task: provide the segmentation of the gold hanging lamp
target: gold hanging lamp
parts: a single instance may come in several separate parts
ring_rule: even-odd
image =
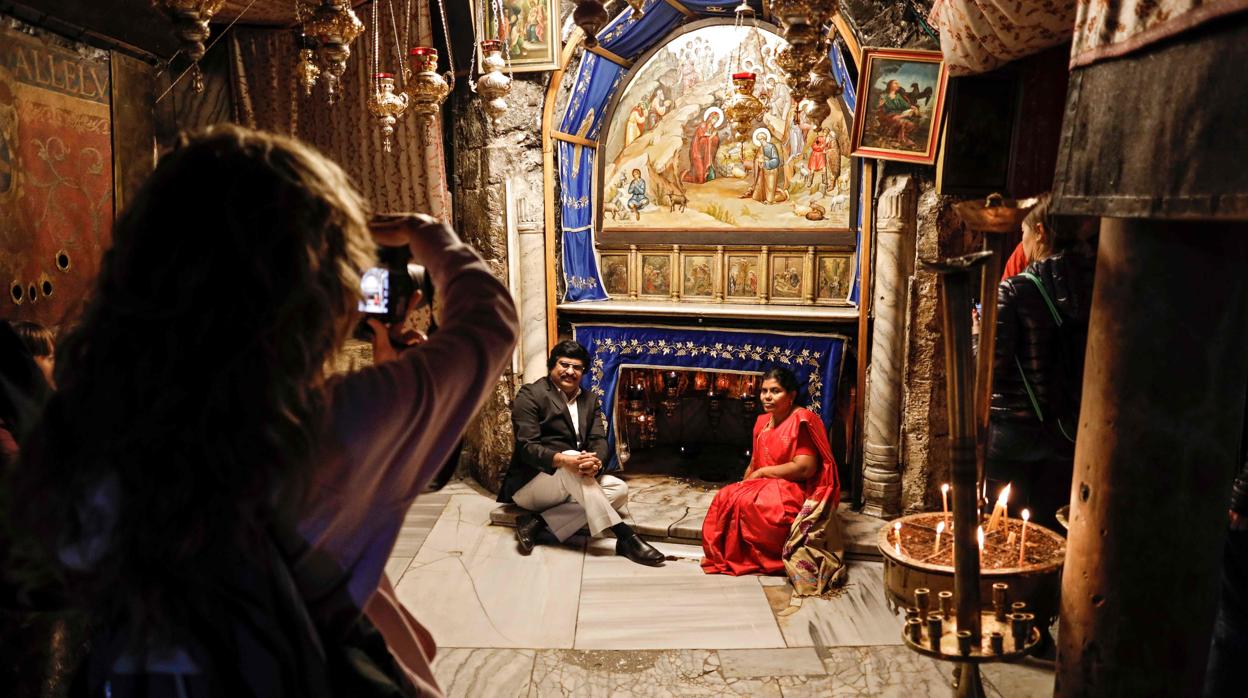
[[[295,68],[295,75],[297,83],[303,87],[304,94],[310,96],[321,75],[321,70],[317,65],[315,56],[316,44],[315,40],[300,32],[297,39],[299,47],[299,59]]]
[[[350,44],[365,30],[364,26],[346,0],[323,0],[315,7],[305,0],[301,0],[298,7],[300,24],[304,33],[316,41],[322,73],[328,91],[328,101],[332,106],[336,101],[342,76],[345,72],[346,62],[351,54]]]
[[[204,88],[203,77],[199,65],[206,51],[205,42],[210,34],[210,20],[225,5],[225,0],[152,0],[153,7],[165,13],[173,21],[175,33],[182,43],[180,50],[192,63],[192,85],[195,92],[202,92]]]
[[[585,35],[584,44],[585,48],[592,48],[598,46],[597,33],[610,21],[602,0],[578,0],[573,13],[573,22],[582,29]]]

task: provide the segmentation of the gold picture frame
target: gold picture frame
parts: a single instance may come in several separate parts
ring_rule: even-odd
[[[725,302],[738,303],[756,303],[760,301],[761,277],[759,270],[759,252],[739,253],[725,253],[723,265],[724,275],[723,285]]]
[[[948,71],[940,51],[901,49],[865,48],[860,62],[862,78],[859,82],[855,116],[852,125],[851,152],[853,156],[931,165],[935,163],[942,121],[948,77]]]
[[[814,299],[817,304],[830,305],[850,305],[848,297],[853,285],[854,267],[852,255],[842,253],[822,253],[816,255],[814,278]]]
[[[777,252],[770,255],[767,279],[769,301],[776,304],[798,304],[803,302],[808,282],[805,272],[806,255],[802,253]]]
[[[644,298],[672,298],[674,285],[673,276],[673,253],[666,251],[644,251],[639,254],[638,295]]]
[[[682,299],[702,299],[711,300],[715,298],[717,289],[717,281],[716,252],[712,249],[698,250],[682,251],[680,257],[680,294]]]
[[[498,0],[506,20],[500,24],[494,21],[494,3],[489,0],[478,0],[470,4],[478,37],[498,40],[504,44],[503,56],[509,60],[511,72],[516,73],[551,71],[558,68],[561,49],[559,3],[555,0]],[[479,42],[475,49],[477,53],[477,66],[481,65],[484,58]]]
[[[610,295],[619,298],[627,297],[631,290],[630,254],[626,252],[621,253],[604,253],[600,255],[600,265],[603,281],[604,290]]]

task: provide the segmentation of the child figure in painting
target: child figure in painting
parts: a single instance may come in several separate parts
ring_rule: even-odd
[[[628,202],[628,208],[634,213],[636,220],[640,220],[640,210],[650,203],[646,195],[646,185],[645,181],[641,179],[641,171],[636,168],[632,170],[632,179],[628,186],[628,192],[630,195]]]

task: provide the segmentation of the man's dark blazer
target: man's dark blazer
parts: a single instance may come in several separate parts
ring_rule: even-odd
[[[600,402],[592,392],[583,389],[576,400],[579,416],[579,442],[573,427],[570,412],[561,390],[546,376],[522,387],[513,402],[512,419],[515,441],[513,456],[499,493],[498,502],[511,502],[513,495],[539,473],[555,474],[553,459],[556,454],[568,449],[595,453],[605,467],[608,459],[605,423],[600,413]]]

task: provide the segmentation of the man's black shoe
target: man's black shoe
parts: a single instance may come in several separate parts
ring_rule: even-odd
[[[545,527],[544,521],[540,516],[533,514],[525,514],[518,518],[515,535],[521,555],[529,555],[538,541],[538,534],[542,532]]]
[[[665,556],[659,551],[636,535],[617,538],[616,554],[623,556],[636,563],[645,565],[654,566],[663,563]]]

